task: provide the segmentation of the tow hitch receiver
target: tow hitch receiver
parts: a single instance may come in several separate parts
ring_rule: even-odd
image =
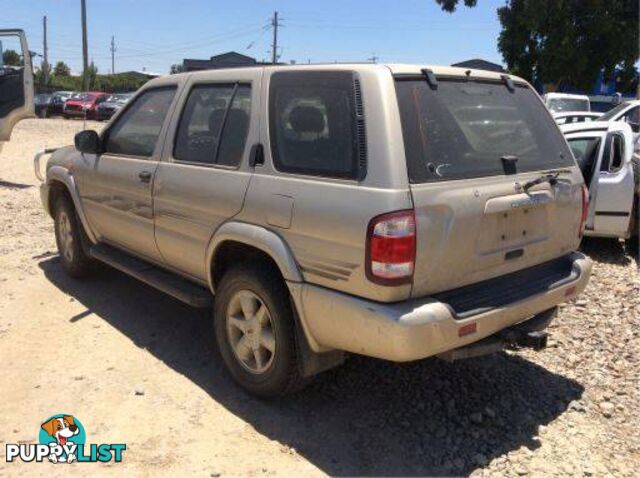
[[[537,315],[531,319],[498,332],[479,341],[438,355],[439,358],[451,362],[468,358],[472,358],[497,352],[508,349],[511,350],[523,348],[530,348],[536,351],[546,348],[547,344],[548,334],[544,330],[557,314],[557,308],[554,308]]]
[[[514,348],[531,348],[536,351],[546,348],[547,344],[548,333],[543,331],[524,332],[516,331],[508,331],[503,336],[505,345]]]

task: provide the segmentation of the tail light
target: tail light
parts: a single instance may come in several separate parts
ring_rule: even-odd
[[[580,237],[583,235],[586,225],[588,215],[589,201],[589,191],[587,187],[583,183],[582,188],[582,211],[580,227],[580,231],[579,233]]]
[[[366,271],[368,279],[375,283],[383,285],[398,285],[412,282],[416,253],[416,233],[415,216],[413,210],[406,210],[386,214],[373,218],[369,224],[367,238],[366,261]]]

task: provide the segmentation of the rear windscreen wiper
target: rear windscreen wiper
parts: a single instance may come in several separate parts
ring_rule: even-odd
[[[553,187],[557,182],[560,172],[554,173],[548,173],[526,183],[522,187],[525,192],[533,186],[547,182]]]

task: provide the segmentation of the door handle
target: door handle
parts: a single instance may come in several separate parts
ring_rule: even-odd
[[[151,179],[152,175],[151,172],[147,171],[141,171],[138,175],[140,182],[145,183],[149,183]]]

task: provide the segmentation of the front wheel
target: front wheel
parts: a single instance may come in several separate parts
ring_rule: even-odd
[[[296,351],[293,313],[286,285],[273,266],[267,263],[238,265],[225,273],[216,292],[214,311],[214,322],[216,339],[220,353],[232,377],[242,388],[255,395],[263,397],[271,397],[280,396],[298,389],[302,383],[299,371]]]
[[[66,196],[59,196],[54,203],[54,226],[56,241],[61,261],[63,268],[68,275],[75,278],[83,277],[89,273],[93,264],[92,259],[86,254],[82,244],[84,231],[76,215],[74,206],[70,199]]]

